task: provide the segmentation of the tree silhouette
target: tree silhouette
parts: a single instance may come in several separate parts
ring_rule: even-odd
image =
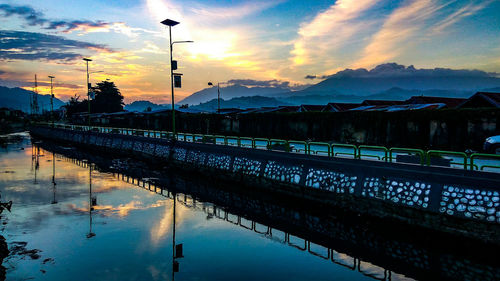
[[[91,101],[91,111],[100,113],[105,112],[109,113],[123,111],[123,97],[119,90],[113,82],[107,81],[102,81],[94,88],[95,94],[95,99]]]
[[[92,88],[95,93],[95,99],[91,100],[90,105],[91,113],[109,113],[123,111],[123,97],[119,90],[113,82],[107,81],[103,81],[99,83],[98,82],[96,87]],[[67,115],[70,116],[76,113],[84,113],[88,112],[88,101],[87,99],[79,101],[80,95],[79,97],[76,93],[75,96],[71,97],[67,105],[65,106],[67,110]]]

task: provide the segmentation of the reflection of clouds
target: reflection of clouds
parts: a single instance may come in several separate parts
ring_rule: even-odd
[[[128,216],[131,211],[136,210],[144,210],[152,208],[156,208],[167,204],[168,200],[159,200],[154,203],[148,205],[144,205],[141,201],[137,200],[133,200],[125,204],[120,204],[116,206],[110,205],[98,205],[94,206],[94,210],[99,214],[106,217],[115,216],[122,218]],[[86,202],[81,204],[86,206],[84,207],[80,207],[75,204],[67,204],[66,206],[71,210],[76,213],[88,213],[88,202]]]
[[[165,206],[163,217],[159,220],[157,224],[153,225],[153,226],[150,231],[151,241],[153,245],[153,246],[157,246],[161,240],[162,241],[165,237],[167,233],[168,233],[172,226],[172,222],[173,205],[169,206]]]
[[[173,204],[170,206],[165,206],[163,217],[159,220],[157,224],[153,225],[150,231],[151,241],[153,246],[157,246],[165,237],[172,227],[173,219],[172,215],[173,213]],[[184,207],[177,202],[176,209],[176,227],[180,226],[185,219],[190,215],[194,215],[194,213],[190,212],[188,208]]]

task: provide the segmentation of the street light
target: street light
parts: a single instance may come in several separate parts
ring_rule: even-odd
[[[217,83],[217,113],[221,114],[220,113],[220,83]],[[211,82],[208,82],[209,87],[210,86],[214,86],[215,85]]]
[[[193,43],[193,41],[176,41],[172,42],[172,35],[171,28],[174,26],[178,25],[180,22],[175,21],[170,19],[166,19],[161,22],[161,24],[168,26],[169,30],[170,53],[170,64],[171,92],[172,114],[172,132],[174,137],[176,136],[175,121],[175,111],[174,90],[174,75],[173,70],[174,72],[172,53],[173,55],[173,45],[177,43]]]
[[[49,75],[48,78],[50,78],[51,88],[51,117],[52,127],[54,127],[54,119],[53,102],[54,97],[53,90],[53,79],[56,77]]]
[[[87,94],[88,100],[87,98],[88,104],[88,121],[89,131],[90,129],[90,124],[91,126],[90,117],[90,91],[89,74],[89,62],[93,60],[88,58],[83,58],[84,61],[86,61],[87,75]]]

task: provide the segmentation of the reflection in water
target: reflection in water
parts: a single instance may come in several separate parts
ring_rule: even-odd
[[[55,168],[56,163],[55,156],[55,152],[52,152],[52,163],[53,167],[52,172],[53,170],[52,175],[53,193],[53,199],[51,203],[52,204],[57,204],[56,195],[56,185],[55,176],[55,172],[56,166]]]
[[[97,200],[95,196],[94,198],[92,195],[92,168],[93,164],[91,163],[89,164],[87,163],[89,171],[89,212],[89,231],[87,235],[86,236],[87,238],[91,238],[97,235],[93,232],[92,231],[92,211],[94,210],[94,206],[98,205],[97,204]]]
[[[102,280],[245,280],[277,280],[286,278],[290,280],[399,280],[408,278],[401,274],[423,279],[477,279],[486,280],[495,278],[478,278],[486,276],[495,277],[498,270],[474,256],[466,256],[470,264],[456,267],[463,258],[457,255],[458,250],[443,248],[439,245],[417,243],[396,228],[392,228],[382,231],[359,224],[355,218],[324,217],[278,202],[220,189],[212,183],[203,183],[169,175],[167,180],[158,180],[154,174],[140,174],[131,164],[119,169],[109,170],[112,161],[85,154],[73,149],[63,149],[44,145],[44,149],[37,147],[32,148],[33,173],[37,170],[37,185],[33,186],[33,174],[21,185],[13,179],[0,179],[1,193],[16,199],[15,215],[9,221],[6,231],[14,234],[10,241],[24,241],[42,250],[45,255],[56,260],[55,266],[49,267],[40,261],[16,261],[16,268],[9,272],[11,279],[25,279],[62,280],[73,275],[78,281],[98,277]],[[47,154],[47,150],[52,152],[52,167],[40,167],[37,155]],[[52,192],[37,187],[50,185],[50,175],[52,179]],[[42,274],[33,264],[38,262],[46,273]],[[22,174],[22,160],[18,167],[12,167]],[[490,275],[475,275],[480,270]],[[52,200],[59,204],[47,204]],[[24,218],[29,224],[21,224]],[[28,161],[25,167],[29,171]]]

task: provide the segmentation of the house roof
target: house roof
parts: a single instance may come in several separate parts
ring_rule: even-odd
[[[361,106],[361,104],[349,103],[328,103],[323,109],[322,111],[328,112],[340,112],[349,110]]]
[[[443,103],[434,103],[430,104],[411,104],[389,105],[367,105],[358,107],[350,110],[351,111],[378,111],[391,112],[411,110],[419,110],[440,109],[445,107],[447,106]]]
[[[391,100],[365,100],[360,104],[363,105],[399,105],[407,103],[405,102],[407,101]]]
[[[480,98],[486,101],[492,105],[494,107],[500,108],[500,93],[488,92],[478,92],[472,96],[472,97],[468,99],[471,100],[474,98]],[[465,101],[464,104],[466,103]]]
[[[468,99],[462,98],[455,98],[443,97],[421,96],[414,96],[404,102],[408,104],[433,104],[440,103],[444,104],[449,108],[456,108]]]
[[[322,111],[325,106],[326,105],[302,105],[299,107],[299,111],[304,112],[321,111]]]

